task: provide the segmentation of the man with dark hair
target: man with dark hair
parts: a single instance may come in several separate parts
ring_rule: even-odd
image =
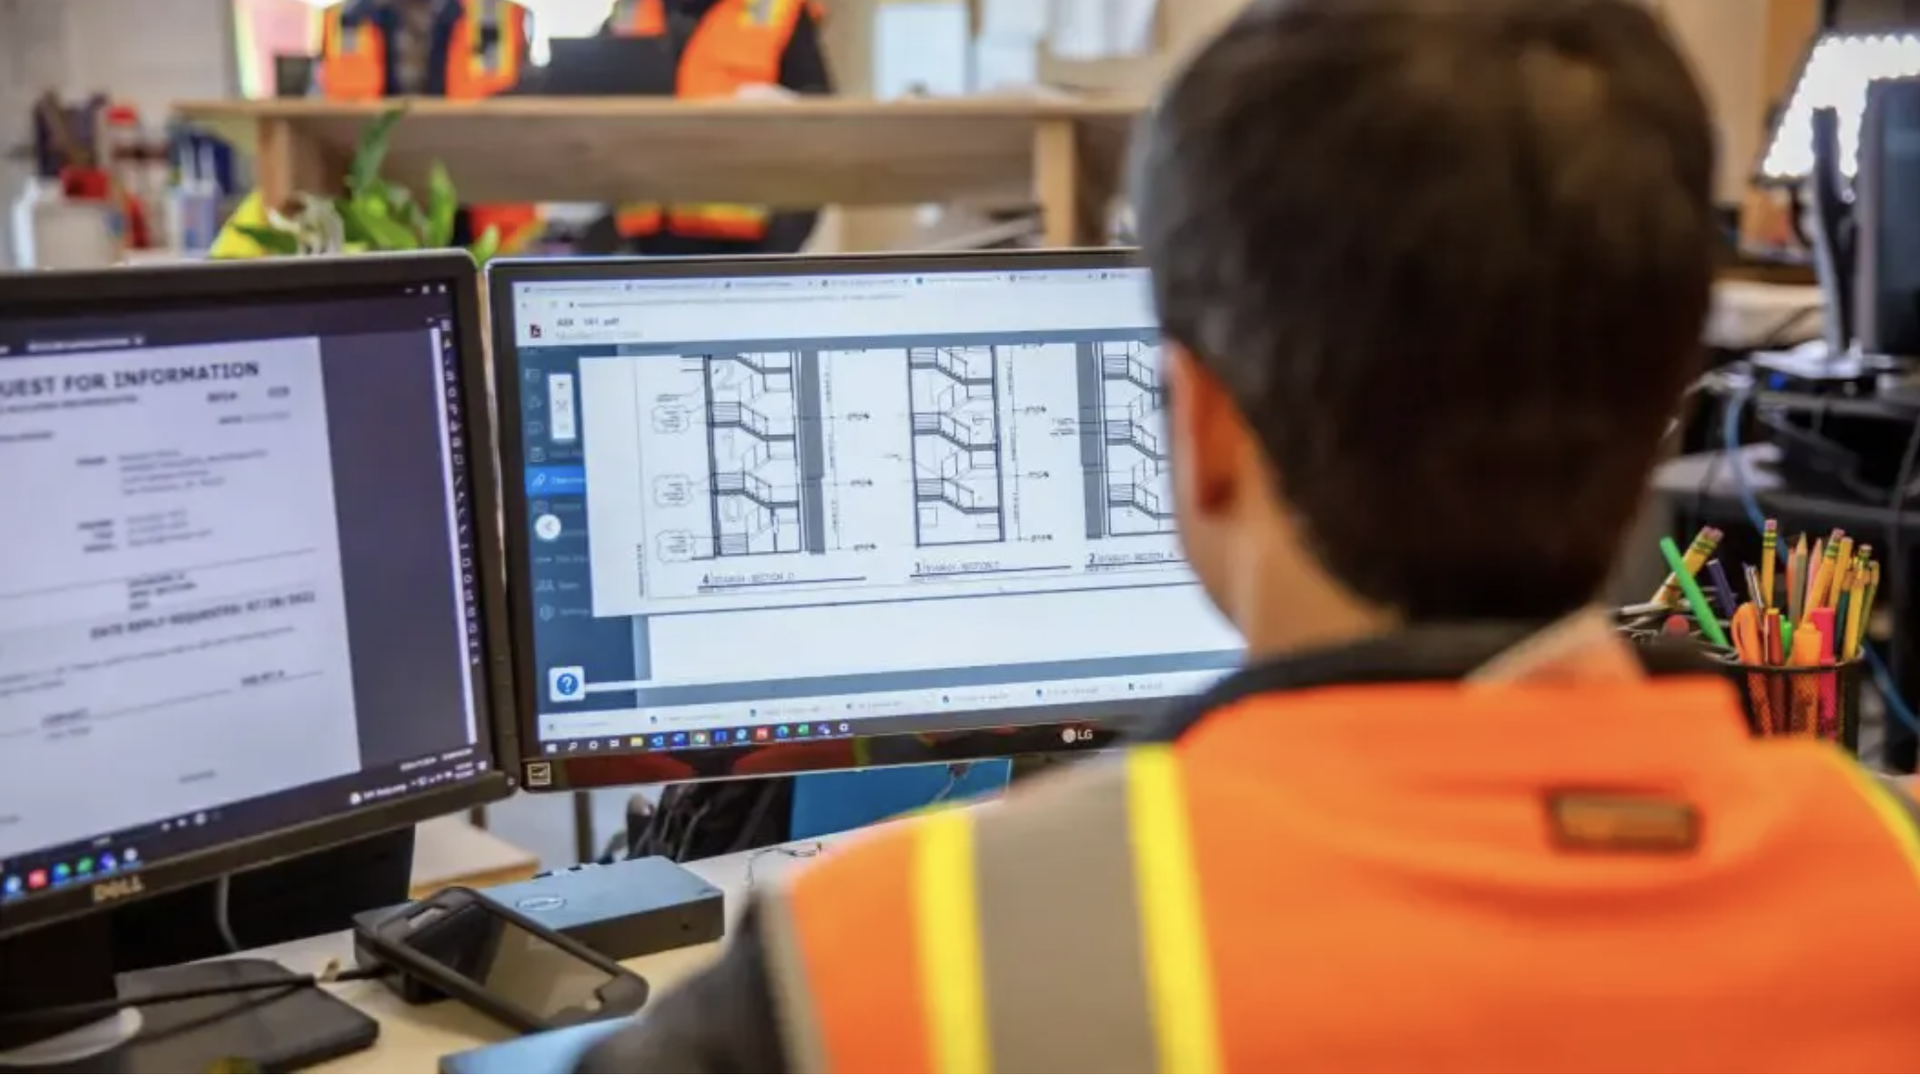
[[[1908,803],[1826,745],[1749,740],[1732,689],[1717,676],[1652,676],[1592,606],[1640,500],[1664,425],[1695,365],[1713,270],[1712,131],[1702,95],[1657,20],[1633,0],[1257,0],[1172,81],[1137,146],[1138,215],[1162,319],[1169,433],[1181,535],[1196,574],[1248,642],[1248,667],[1169,718],[1153,744],[1019,788],[1001,804],[893,824],[758,897],[722,961],[588,1057],[591,1069],[654,1071],[1725,1071],[1906,1068],[1920,1042],[1906,1013],[1920,985],[1920,947],[1894,946],[1920,897],[1920,842]]]

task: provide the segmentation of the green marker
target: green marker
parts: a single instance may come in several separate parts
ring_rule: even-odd
[[[1725,634],[1692,573],[1687,570],[1681,554],[1671,537],[1661,537],[1660,549],[1691,608],[1701,631],[1710,642],[1723,649],[1730,647]]]

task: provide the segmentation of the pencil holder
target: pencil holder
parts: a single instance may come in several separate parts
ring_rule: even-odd
[[[1841,744],[1850,752],[1857,752],[1860,724],[1860,704],[1864,664],[1857,660],[1831,666],[1798,667],[1759,667],[1723,660],[1741,697],[1750,731],[1757,737],[1812,737]]]
[[[1757,737],[1815,737],[1841,744],[1850,752],[1857,752],[1864,664],[1858,659],[1834,666],[1796,667],[1753,666],[1736,662],[1731,653],[1701,638],[1696,624],[1688,637],[1665,636],[1659,628],[1671,611],[1642,606],[1621,608],[1616,614],[1621,631],[1641,647],[1690,643],[1725,671],[1739,695],[1750,732]]]

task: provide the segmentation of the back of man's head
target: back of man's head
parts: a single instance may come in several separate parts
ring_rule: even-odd
[[[1176,77],[1142,129],[1135,176],[1141,234],[1169,347],[1229,399],[1272,474],[1278,506],[1330,577],[1360,599],[1415,620],[1552,617],[1595,597],[1640,502],[1668,415],[1693,372],[1712,277],[1712,125],[1701,95],[1669,37],[1633,0],[1257,0]]]

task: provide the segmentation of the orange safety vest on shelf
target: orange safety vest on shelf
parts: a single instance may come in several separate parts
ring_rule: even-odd
[[[676,97],[687,99],[727,98],[749,85],[778,85],[783,58],[803,14],[819,15],[811,0],[721,0],[705,13],[679,59],[676,75]],[[666,231],[690,238],[754,241],[765,238],[772,213],[765,207],[712,203],[665,206],[655,203],[626,203],[617,209],[614,222],[620,235],[633,240]],[[620,0],[610,22],[611,32],[622,37],[659,37],[669,32],[664,0]]]
[[[445,43],[444,97],[451,100],[478,100],[510,90],[518,84],[529,46],[527,10],[511,0],[459,0],[460,10]],[[347,102],[377,101],[388,97],[389,43],[382,27],[370,19],[347,20],[348,2],[328,7],[321,15],[321,59],[318,72],[322,91],[328,100]],[[469,217],[476,238],[490,226],[497,230],[503,251],[521,247],[539,229],[539,213],[534,205],[494,205],[469,208]]]
[[[1906,1070],[1920,1057],[1920,1030],[1909,1014],[1920,987],[1920,834],[1911,802],[1824,742],[1751,740],[1732,688],[1715,677],[1597,684],[1376,684],[1245,695],[1210,712],[1177,740],[1038,780],[999,803],[889,825],[760,897],[783,1036],[796,1072],[1712,1072]]]

